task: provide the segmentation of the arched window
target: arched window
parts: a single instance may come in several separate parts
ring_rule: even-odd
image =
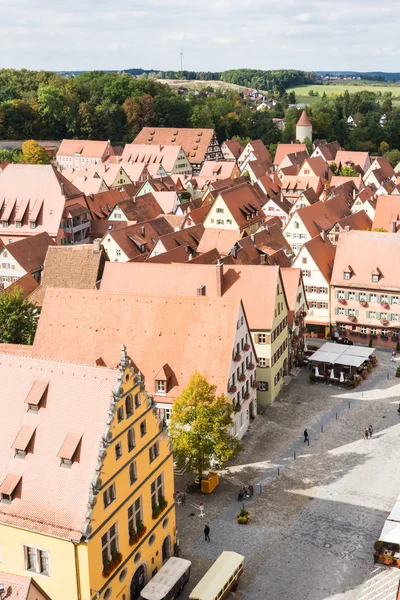
[[[133,405],[133,399],[131,394],[128,394],[125,401],[125,406],[126,418],[128,418],[133,415],[134,410]]]
[[[135,437],[134,430],[132,427],[130,430],[129,428],[127,435],[128,447],[128,451],[132,451],[134,449],[135,445]]]
[[[137,479],[137,474],[136,463],[134,460],[129,466],[129,471],[130,485],[132,485]]]

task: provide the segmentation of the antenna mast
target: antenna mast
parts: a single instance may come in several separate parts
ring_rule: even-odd
[[[182,73],[183,69],[183,62],[184,54],[182,51],[180,54],[181,71]]]

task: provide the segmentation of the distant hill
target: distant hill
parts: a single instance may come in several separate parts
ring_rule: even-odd
[[[388,81],[396,81],[396,82],[400,80],[400,73],[378,72],[372,72],[350,71],[315,71],[316,75],[321,76],[328,75],[332,75],[339,76],[344,75],[359,76],[366,79],[380,78],[381,80]]]

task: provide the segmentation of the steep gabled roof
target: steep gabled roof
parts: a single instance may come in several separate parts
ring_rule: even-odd
[[[324,239],[319,235],[318,235],[307,242],[303,247],[302,251],[307,250],[328,284],[329,284],[331,280],[336,251],[335,247],[328,238]]]
[[[262,196],[254,187],[247,184],[243,184],[220,192],[219,195],[226,205],[235,221],[240,229],[243,229],[255,222],[262,220],[265,216],[261,207],[262,205]]]
[[[57,152],[57,156],[73,156],[78,154],[82,157],[101,158],[105,155],[109,142],[105,141],[80,140],[64,139],[61,144]],[[109,148],[111,156],[113,153],[112,146]]]
[[[160,236],[173,232],[174,228],[161,216],[161,217],[142,223],[124,227],[107,232],[106,236],[110,236],[126,256],[131,260],[144,259],[152,249]],[[140,248],[142,245],[144,248],[143,253]]]
[[[163,214],[163,210],[152,193],[151,192],[132,199],[122,201],[118,203],[118,207],[129,221],[138,223],[144,221],[149,221]]]
[[[215,133],[213,129],[166,128],[144,127],[134,140],[132,144],[156,144],[165,146],[170,145],[182,147],[187,155],[189,162],[197,164],[203,162],[210,143]]]
[[[282,144],[278,144],[273,164],[276,166],[279,166],[285,157],[289,154],[300,152],[308,152],[305,144]]]
[[[83,245],[76,245],[68,247],[58,246],[49,247],[47,253],[44,263],[44,268],[40,287],[33,292],[29,298],[29,301],[38,305],[42,304],[47,287],[64,287],[80,289],[94,289],[101,278],[103,272],[105,261],[105,253],[101,247],[98,252],[96,247],[91,244],[85,244]]]
[[[0,503],[0,522],[22,529],[27,529],[70,540],[80,541],[88,507],[89,492],[98,461],[99,444],[107,422],[111,394],[117,384],[119,372],[104,368],[57,362],[25,356],[1,353],[0,368],[2,391],[0,398],[0,420],[2,424],[2,434],[0,438],[0,469],[2,486],[6,480],[9,490],[14,487],[14,498],[10,504]],[[70,469],[61,468],[57,455],[67,432],[84,434],[79,458]],[[28,412],[25,401],[36,379],[49,381],[46,405],[34,413]],[[17,438],[17,445],[26,444],[32,428],[36,428],[34,445],[25,461],[15,457],[14,443]],[[64,359],[62,344],[53,343],[55,339],[62,339],[63,334],[60,330],[50,345],[59,347],[60,357]],[[63,309],[60,304],[54,317],[57,321]],[[115,351],[114,365],[118,362],[119,352]],[[95,402],[96,410],[92,410]]]
[[[14,242],[5,246],[2,254],[3,256],[5,251],[9,253],[23,269],[29,273],[34,273],[40,270],[44,263],[47,252],[50,246],[55,246],[55,243],[46,231],[28,238]]]

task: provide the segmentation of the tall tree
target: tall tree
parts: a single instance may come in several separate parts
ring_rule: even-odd
[[[179,467],[185,466],[201,478],[206,470],[216,465],[221,465],[236,455],[240,448],[240,442],[230,434],[229,430],[232,425],[232,403],[223,395],[216,397],[216,387],[209,384],[201,374],[195,372],[181,395],[174,403],[169,429],[169,433],[174,445],[174,453]]]
[[[20,157],[19,162],[29,164],[50,164],[51,160],[49,155],[45,149],[41,146],[34,140],[26,140],[22,145],[22,152]]]
[[[3,343],[31,345],[33,342],[37,326],[39,315],[39,309],[24,298],[22,289],[16,285],[11,291],[6,289],[0,293],[0,341]]]

